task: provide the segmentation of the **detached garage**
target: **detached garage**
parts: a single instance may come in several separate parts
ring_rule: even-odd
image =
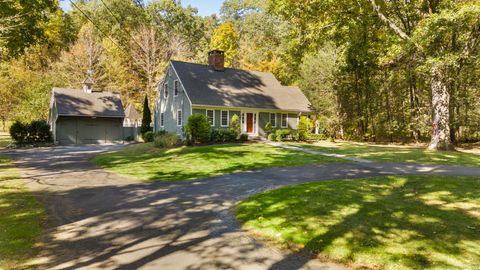
[[[125,116],[122,103],[119,95],[114,93],[106,92],[98,92],[92,91],[90,85],[86,84],[83,90],[56,88],[52,89],[52,95],[50,107],[49,119],[55,143],[63,145],[74,144],[99,144],[119,142],[123,141],[123,120]]]

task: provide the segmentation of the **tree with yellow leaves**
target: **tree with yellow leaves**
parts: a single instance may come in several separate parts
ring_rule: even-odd
[[[229,21],[224,23],[223,23],[216,28],[212,37],[210,45],[211,49],[221,50],[225,52],[225,67],[236,67],[236,60],[239,47],[238,43],[239,39],[239,35],[235,28],[234,24]]]

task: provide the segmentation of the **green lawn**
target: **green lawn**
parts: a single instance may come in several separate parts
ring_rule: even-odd
[[[30,258],[34,255],[35,251],[34,245],[38,239],[41,232],[41,224],[44,214],[44,209],[37,201],[32,194],[27,191],[22,181],[19,177],[18,171],[12,164],[8,158],[0,156],[0,269],[23,269]]]
[[[12,143],[12,141],[10,137],[7,133],[0,133],[0,148],[3,148],[7,146],[11,143]]]
[[[170,149],[158,149],[149,144],[137,144],[118,151],[98,155],[92,159],[95,164],[118,173],[135,177],[144,180],[190,180],[240,171],[269,167],[294,166],[315,163],[337,162],[342,160],[278,148],[263,144],[229,144],[193,147],[185,147]]]
[[[480,166],[480,149],[473,150],[470,152],[466,152],[462,150],[454,152],[443,152],[427,151],[423,148],[402,146],[397,146],[377,145],[362,143],[358,143],[342,142],[338,143],[322,142],[313,144],[309,144],[293,143],[293,145],[309,149],[332,153],[340,154],[371,160],[387,162],[413,162],[425,164],[442,164],[455,165],[476,166]]]
[[[340,262],[356,267],[391,269],[480,269],[480,177],[393,176],[371,178],[358,180],[326,181],[291,186],[256,195],[238,204],[236,215],[244,223],[244,227],[255,235],[281,245],[313,251],[324,259]]]

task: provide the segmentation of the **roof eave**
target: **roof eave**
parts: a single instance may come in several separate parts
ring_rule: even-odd
[[[57,113],[58,116],[62,116],[77,117],[92,117],[109,118],[125,118],[125,115],[114,115],[116,116],[110,115],[88,115],[70,114],[65,114]]]

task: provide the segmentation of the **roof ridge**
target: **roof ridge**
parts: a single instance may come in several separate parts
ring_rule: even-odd
[[[229,67],[225,67],[225,70],[228,70],[252,72],[260,73],[269,74],[275,77],[272,72],[262,71],[253,70],[236,68]],[[175,62],[189,64],[195,65],[204,66],[208,67],[208,64],[204,64],[198,63],[190,62],[179,60],[171,59],[170,62]]]
[[[57,90],[61,90],[72,91],[81,92],[89,95],[96,94],[105,94],[120,95],[120,93],[111,91],[94,91],[90,93],[83,92],[85,91],[81,89],[68,88],[54,87],[53,86],[52,91],[56,92],[54,91]]]

